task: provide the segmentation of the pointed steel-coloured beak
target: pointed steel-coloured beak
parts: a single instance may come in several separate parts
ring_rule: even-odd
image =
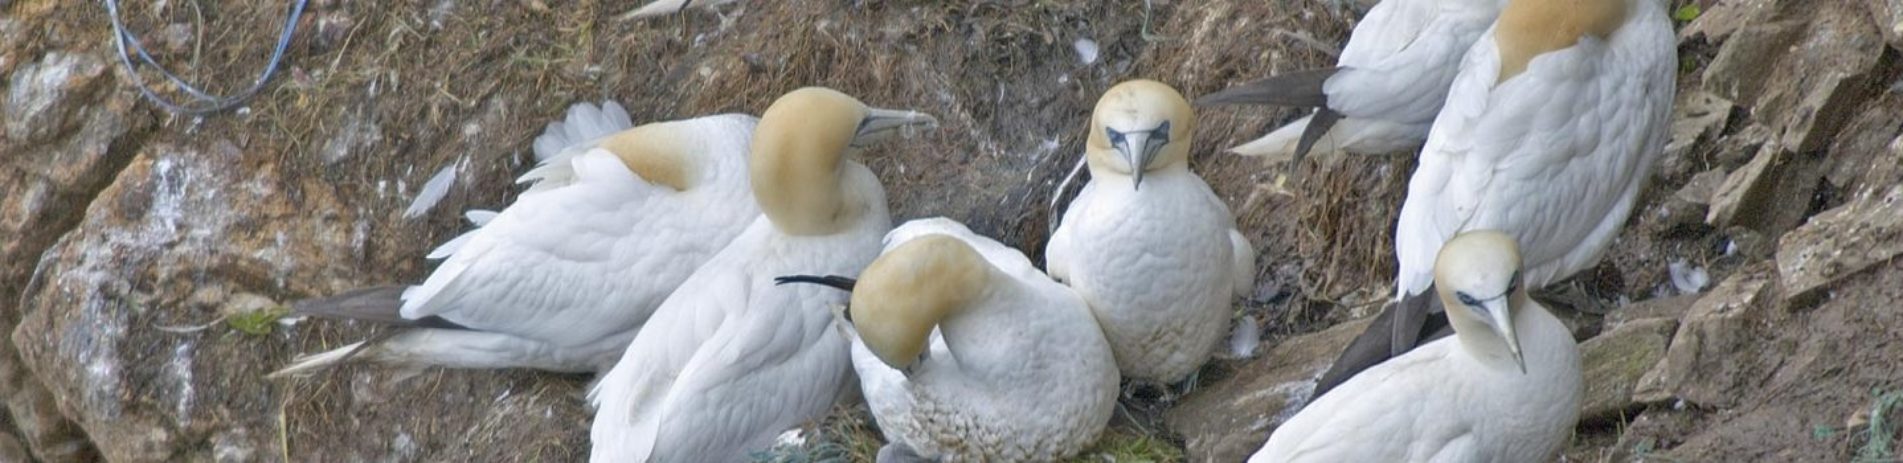
[[[1526,370],[1522,351],[1511,319],[1512,315],[1508,301],[1511,297],[1502,297],[1485,302],[1489,313],[1489,323],[1505,342],[1509,351],[1520,370],[1525,375]]]
[[[1149,132],[1130,132],[1124,134],[1123,143],[1118,144],[1114,147],[1123,155],[1133,172],[1133,188],[1139,191],[1148,164],[1161,149],[1161,145],[1151,146],[1150,139],[1153,134]]]
[[[858,148],[883,139],[890,134],[912,127],[935,127],[938,123],[937,119],[931,115],[915,111],[874,108],[870,108],[855,134],[851,146]]]

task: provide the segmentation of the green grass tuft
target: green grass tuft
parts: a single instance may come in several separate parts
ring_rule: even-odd
[[[226,319],[226,323],[235,330],[250,335],[266,335],[271,333],[276,325],[277,320],[290,313],[289,307],[283,306],[274,306],[253,311],[230,315]]]
[[[1677,21],[1682,22],[1689,22],[1698,18],[1703,13],[1701,8],[1697,3],[1692,3],[1681,6],[1672,13],[1672,18]]]
[[[1853,463],[1877,463],[1898,461],[1894,446],[1895,431],[1886,414],[1903,405],[1903,388],[1885,393],[1880,390],[1872,390],[1876,397],[1870,413],[1867,441],[1859,451]]]
[[[1182,450],[1169,441],[1158,437],[1139,434],[1127,429],[1108,428],[1093,447],[1070,459],[1072,463],[1099,462],[1136,463],[1160,463],[1185,461]]]

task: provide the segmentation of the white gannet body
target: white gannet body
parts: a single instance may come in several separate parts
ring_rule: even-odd
[[[430,252],[430,259],[447,258],[422,284],[403,289],[375,288],[295,304],[297,313],[373,320],[417,327],[384,339],[303,357],[278,374],[298,373],[331,365],[357,355],[379,361],[471,368],[525,367],[568,372],[593,372],[608,368],[665,296],[758,216],[747,178],[747,155],[756,119],[746,115],[720,115],[631,127],[627,113],[612,102],[601,108],[585,103],[570,108],[566,122],[555,122],[533,144],[541,164],[519,179],[535,184],[501,212],[471,211],[470,216],[479,226]]]
[[[1246,294],[1254,280],[1254,249],[1236,229],[1230,210],[1186,164],[1196,122],[1188,104],[1172,87],[1152,81],[1138,80],[1117,85],[1106,92],[1095,108],[1089,128],[1086,157],[1093,178],[1070,205],[1047,247],[1047,267],[1052,276],[1074,288],[1093,309],[1114,351],[1125,378],[1174,383],[1203,365],[1231,319],[1231,297]]]
[[[1399,263],[1397,296],[1423,293],[1431,283],[1433,260],[1442,243],[1462,231],[1488,229],[1504,231],[1523,244],[1527,283],[1537,289],[1595,265],[1621,229],[1656,164],[1668,135],[1677,66],[1676,41],[1663,2],[1655,0],[1512,0],[1496,24],[1468,54],[1413,174],[1395,235]]]
[[[593,462],[745,461],[750,453],[766,449],[778,433],[823,416],[850,379],[849,343],[833,325],[831,307],[845,302],[845,294],[818,286],[775,287],[774,276],[812,272],[856,274],[875,258],[890,224],[883,188],[870,170],[847,157],[863,143],[901,127],[936,121],[923,114],[869,109],[851,97],[829,89],[805,88],[783,95],[763,115],[752,143],[751,181],[763,215],[669,296],[617,363],[591,390],[590,399],[597,409],[592,428]]]
[[[1286,124],[1265,136],[1229,150],[1237,154],[1268,157],[1272,160],[1302,159],[1307,150],[1300,145],[1311,124],[1316,124],[1308,142],[1322,153],[1383,154],[1420,146],[1440,109],[1464,55],[1498,15],[1505,0],[1385,0],[1371,8],[1354,29],[1334,68],[1299,72],[1272,77],[1199,98],[1198,104],[1269,104],[1316,107],[1322,112]]]
[[[1575,426],[1583,393],[1579,353],[1570,332],[1556,317],[1528,297],[1520,281],[1518,249],[1510,236],[1491,231],[1465,233],[1447,242],[1435,268],[1437,288],[1457,335],[1440,339],[1366,370],[1312,402],[1276,430],[1250,462],[1533,462],[1554,460]]]
[[[886,236],[886,251],[847,289],[852,291],[850,311],[853,362],[867,402],[887,440],[907,454],[933,461],[1052,461],[1075,454],[1095,440],[1110,419],[1118,393],[1119,377],[1111,350],[1087,305],[1070,289],[1050,279],[1018,251],[976,234],[953,220],[938,218],[908,222]]]
[[[1316,388],[1319,393],[1356,371],[1413,347],[1434,300],[1428,296],[1436,252],[1446,240],[1463,231],[1487,229],[1509,233],[1522,245],[1526,283],[1534,289],[1545,287],[1595,265],[1624,225],[1667,140],[1677,65],[1675,37],[1663,3],[1656,0],[1511,0],[1496,22],[1467,54],[1412,175],[1394,237],[1398,261],[1396,305],[1390,308],[1346,351]]]

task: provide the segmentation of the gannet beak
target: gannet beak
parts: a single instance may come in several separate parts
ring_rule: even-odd
[[[1505,342],[1509,351],[1521,372],[1525,374],[1526,370],[1522,351],[1511,319],[1512,315],[1507,301],[1510,297],[1502,297],[1485,303],[1488,310],[1490,324]]]
[[[1140,190],[1147,164],[1154,159],[1162,145],[1151,146],[1150,139],[1152,134],[1148,132],[1131,132],[1125,134],[1123,142],[1114,147],[1125,157],[1133,173],[1133,188]]]
[[[902,110],[870,108],[855,134],[851,143],[853,148],[862,148],[871,143],[884,139],[889,134],[913,127],[935,127],[938,123],[936,118],[928,114],[910,110]]]

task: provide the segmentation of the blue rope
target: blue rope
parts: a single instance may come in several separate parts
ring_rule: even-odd
[[[140,40],[128,31],[121,20],[117,0],[104,0],[114,31],[115,44],[119,60],[143,97],[169,112],[198,116],[234,108],[255,95],[276,72],[294,34],[298,22],[309,0],[295,0],[268,63],[265,68],[247,89],[230,96],[219,96],[213,95],[187,82],[161,65],[148,53]],[[159,95],[150,88],[137,72],[140,63],[158,70],[164,77],[193,98],[196,102],[176,103]],[[141,63],[131,61],[135,55]]]

